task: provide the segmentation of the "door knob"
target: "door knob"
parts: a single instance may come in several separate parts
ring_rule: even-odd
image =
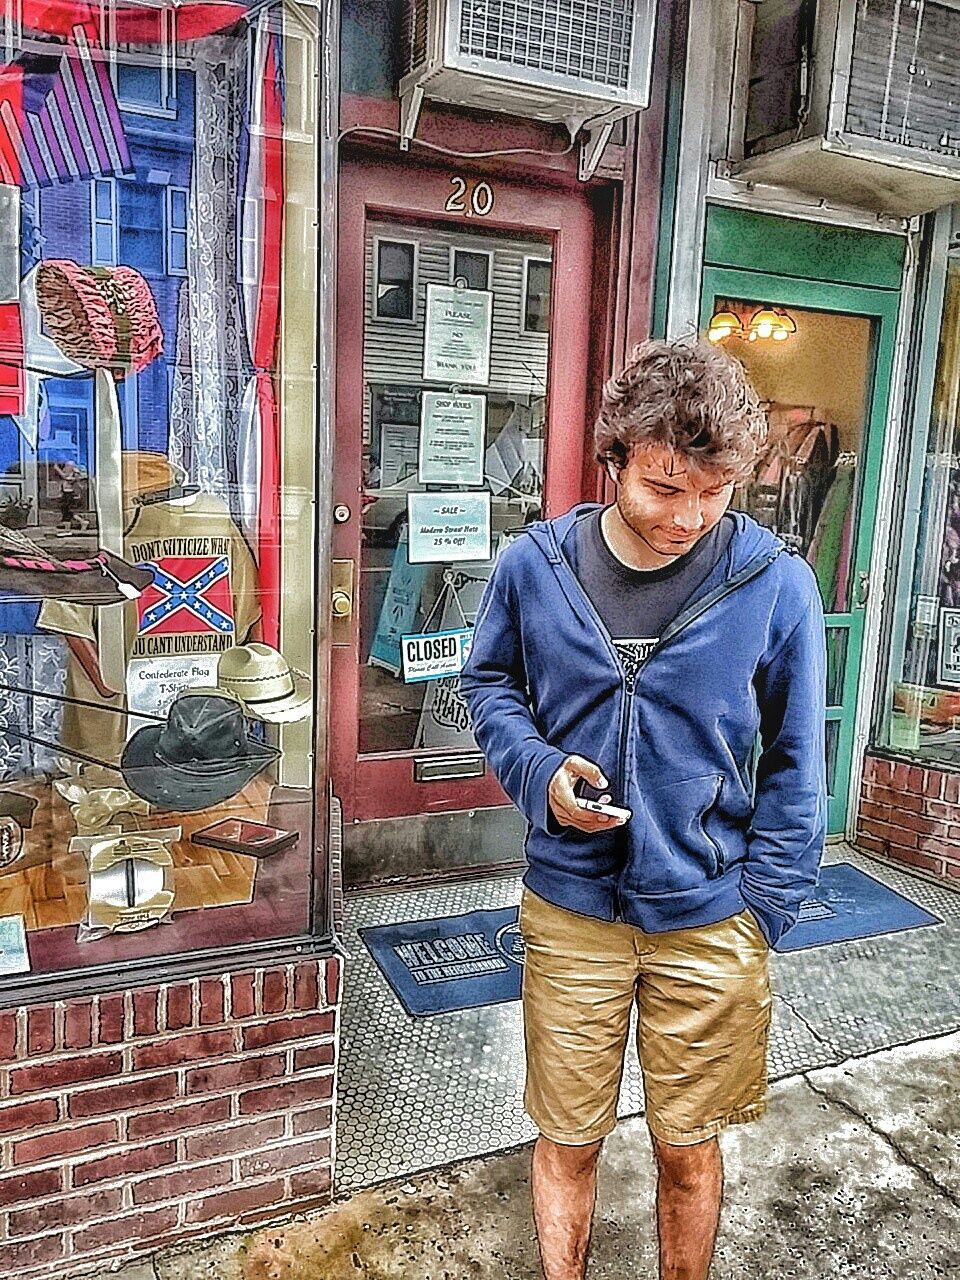
[[[332,594],[332,599],[331,603],[333,615],[338,618],[343,618],[350,615],[352,608],[352,600],[350,595],[345,590],[335,590]]]

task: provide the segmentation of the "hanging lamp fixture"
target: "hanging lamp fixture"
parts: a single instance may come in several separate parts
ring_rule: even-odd
[[[732,336],[745,336],[745,332],[739,315],[735,312],[722,300],[718,299],[707,329],[707,337],[710,342],[715,343],[722,342]]]
[[[788,313],[781,308],[775,307],[761,307],[752,316],[747,327],[747,339],[752,342],[762,339],[771,339],[782,342],[797,332],[796,323]]]

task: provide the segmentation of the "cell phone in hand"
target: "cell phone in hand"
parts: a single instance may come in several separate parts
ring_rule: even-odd
[[[583,779],[578,779],[574,786],[574,791],[578,806],[590,812],[605,814],[626,822],[633,816],[630,809],[614,805],[599,798],[609,796],[609,788],[605,789],[596,788]]]

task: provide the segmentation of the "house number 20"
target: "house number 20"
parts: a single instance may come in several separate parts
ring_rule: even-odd
[[[461,214],[467,217],[473,216],[484,217],[491,213],[494,203],[494,193],[490,185],[485,181],[472,183],[457,174],[450,179],[454,190],[447,199],[444,208],[446,212]]]

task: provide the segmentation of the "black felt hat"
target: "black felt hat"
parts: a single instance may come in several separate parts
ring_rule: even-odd
[[[189,688],[177,695],[170,708],[166,723],[142,728],[131,737],[124,750],[120,766],[127,787],[160,810],[180,812],[199,811],[232,798],[279,756],[279,751],[247,736],[241,701],[222,691]]]

